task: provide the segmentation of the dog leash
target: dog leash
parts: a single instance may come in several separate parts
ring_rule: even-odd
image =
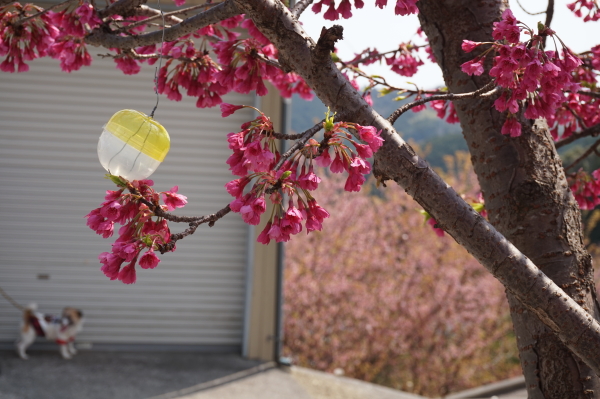
[[[26,308],[20,305],[12,298],[0,287],[0,294],[9,302],[16,308],[22,311],[26,310],[24,309]]]

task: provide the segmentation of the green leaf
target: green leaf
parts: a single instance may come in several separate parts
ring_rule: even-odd
[[[485,211],[485,205],[482,203],[473,203],[471,205],[476,212],[481,213],[484,209]]]
[[[334,125],[334,119],[335,113],[333,114],[332,115],[328,106],[327,112],[324,114],[326,115],[325,119],[324,130],[328,132],[332,130]]]
[[[127,180],[119,176],[116,176],[109,173],[105,175],[105,178],[110,180],[115,184],[120,187],[126,188],[127,186]]]
[[[423,215],[425,218],[425,222],[427,222],[431,217],[431,215],[426,211],[422,209],[418,211],[420,212],[419,213]]]
[[[289,177],[292,173],[292,171],[287,170],[289,171],[284,172],[281,176],[280,180],[283,180]]]
[[[544,24],[540,21],[539,23],[538,21],[537,28],[539,33],[542,33],[546,28]]]

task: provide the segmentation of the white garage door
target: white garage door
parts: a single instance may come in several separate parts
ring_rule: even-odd
[[[137,76],[124,76],[110,60],[96,59],[90,67],[68,74],[61,71],[56,60],[42,59],[32,63],[30,73],[0,75],[0,286],[20,303],[37,302],[41,311],[56,313],[66,305],[82,308],[86,316],[86,324],[79,341],[97,344],[179,344],[238,349],[242,341],[245,288],[245,272],[248,230],[237,215],[229,215],[211,228],[202,225],[195,235],[179,242],[175,253],[160,255],[162,261],[155,270],[138,270],[138,282],[132,286],[109,280],[100,271],[97,254],[110,250],[110,239],[104,240],[87,227],[84,215],[101,204],[105,190],[116,188],[104,176],[96,154],[97,141],[104,124],[117,110],[131,108],[149,114],[154,105],[153,81],[154,67],[147,67]],[[225,161],[229,154],[225,134],[236,130],[253,115],[244,109],[224,120],[217,108],[205,110],[196,108],[194,101],[172,102],[163,97],[154,118],[164,125],[171,137],[172,148],[164,163],[152,177],[156,190],[163,191],[179,184],[179,192],[187,196],[190,203],[176,214],[198,215],[216,212],[232,199],[222,186],[232,178]],[[20,313],[0,296],[0,343],[16,340]],[[236,104],[253,104],[251,95],[230,95],[225,101]],[[187,226],[171,224],[172,232],[182,231]]]

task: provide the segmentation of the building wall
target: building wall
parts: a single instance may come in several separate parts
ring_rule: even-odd
[[[19,303],[37,302],[41,311],[57,314],[63,306],[80,307],[86,315],[86,324],[79,341],[100,344],[172,344],[237,350],[242,345],[247,284],[246,276],[249,231],[238,215],[228,215],[213,227],[201,226],[195,235],[178,242],[176,252],[159,256],[163,260],[155,270],[138,270],[138,282],[132,286],[108,280],[99,269],[98,254],[110,250],[111,239],[102,239],[86,226],[84,216],[102,203],[105,190],[115,189],[97,160],[96,146],[103,124],[118,110],[128,108],[150,113],[154,105],[153,80],[154,68],[147,67],[137,76],[124,76],[109,59],[95,59],[92,66],[69,74],[60,71],[57,60],[41,59],[33,62],[29,73],[0,75],[0,237],[0,286]],[[232,200],[222,186],[233,178],[225,162],[230,152],[227,147],[226,134],[238,130],[242,123],[252,118],[251,110],[244,109],[223,120],[218,109],[199,109],[187,97],[179,104],[162,97],[154,118],[168,130],[172,143],[171,151],[153,178],[156,190],[167,190],[178,184],[180,193],[188,196],[189,204],[175,214],[200,215],[216,212]],[[6,301],[0,298],[0,343],[16,340],[20,313]],[[252,95],[227,95],[226,102],[252,105]],[[182,231],[187,226],[172,224],[172,232]]]

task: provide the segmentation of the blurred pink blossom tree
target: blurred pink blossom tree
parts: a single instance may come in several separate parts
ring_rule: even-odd
[[[324,232],[297,237],[286,246],[284,353],[300,365],[332,372],[340,367],[349,376],[432,397],[513,376],[519,374],[518,353],[503,288],[491,275],[483,273],[477,262],[463,249],[447,236],[439,239],[426,223],[412,200],[399,187],[358,193],[348,200],[343,199],[343,181],[335,176],[326,176],[318,190],[319,197],[326,199],[322,205],[336,210],[324,224]],[[461,167],[461,177],[446,178],[473,199],[477,197],[478,187],[474,174],[467,169],[468,155],[457,154]]]

